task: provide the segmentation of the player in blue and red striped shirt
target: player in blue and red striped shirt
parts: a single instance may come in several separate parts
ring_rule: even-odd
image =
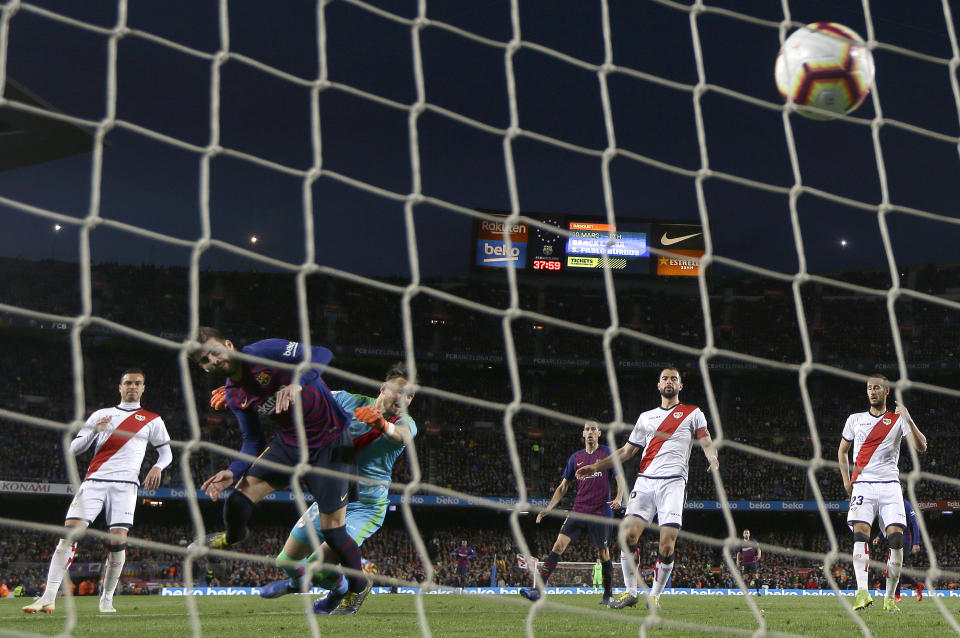
[[[247,523],[252,515],[254,505],[276,489],[290,484],[291,473],[264,466],[261,460],[292,467],[300,462],[300,444],[292,409],[297,394],[301,397],[307,461],[312,467],[321,467],[347,474],[355,474],[354,448],[348,431],[352,416],[336,401],[321,377],[321,371],[313,366],[295,381],[293,369],[244,361],[234,355],[236,347],[215,328],[200,327],[198,340],[203,346],[191,355],[206,373],[227,378],[225,395],[226,405],[235,416],[242,433],[241,453],[259,457],[253,464],[244,459],[237,459],[226,469],[207,479],[200,487],[213,499],[236,481],[236,487],[225,501],[223,515],[226,531],[207,536],[204,543],[213,548],[227,548],[243,541],[248,535]],[[346,511],[349,482],[346,478],[311,473],[302,477],[320,510],[320,525],[327,543],[339,556],[339,562],[360,574],[362,566],[359,547],[346,531]],[[301,343],[279,339],[266,339],[242,348],[244,354],[292,365],[307,359]],[[362,575],[348,577],[348,598],[364,598],[371,585]],[[332,359],[332,353],[324,347],[310,347],[309,363],[325,367]],[[269,419],[277,429],[274,438],[266,447],[261,419]]]
[[[451,554],[456,561],[456,569],[458,584],[459,588],[467,585],[468,581],[469,568],[471,559],[476,559],[477,555],[473,549],[468,544],[467,540],[463,539],[460,546],[455,549]]]
[[[762,595],[760,590],[759,567],[759,563],[762,553],[756,540],[751,538],[751,533],[749,529],[743,529],[742,536],[743,541],[737,553],[736,560],[736,565],[742,569],[745,584],[749,587],[752,579],[757,595]]]
[[[623,492],[619,483],[616,496],[610,501],[610,482],[614,473],[610,470],[603,470],[581,479],[575,478],[578,468],[597,462],[610,455],[610,447],[599,445],[600,430],[597,421],[587,421],[584,425],[582,435],[585,441],[585,449],[577,451],[569,459],[561,481],[546,508],[537,515],[536,523],[540,523],[546,514],[560,502],[572,484],[576,481],[577,489],[572,512],[613,518],[612,508],[620,510]],[[601,560],[604,591],[600,604],[607,604],[611,598],[612,565],[610,558],[609,542],[615,523],[606,524],[568,517],[563,524],[551,552],[543,563],[539,572],[545,586],[567,546],[584,532],[588,534],[592,546],[598,549],[598,556]],[[534,602],[540,598],[540,592],[536,587],[520,589],[520,595]]]

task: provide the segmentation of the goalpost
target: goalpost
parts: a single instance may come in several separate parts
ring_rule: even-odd
[[[37,229],[55,224],[75,237],[79,312],[63,313],[0,302],[0,314],[28,321],[60,323],[68,327],[73,396],[72,419],[66,423],[21,410],[0,409],[0,418],[21,427],[61,433],[65,450],[86,414],[84,333],[95,327],[138,340],[177,360],[187,425],[175,446],[197,540],[206,532],[194,492],[202,478],[192,474],[191,457],[204,450],[229,455],[235,450],[203,436],[190,356],[204,313],[200,276],[215,254],[229,263],[287,273],[293,280],[299,335],[281,335],[309,344],[319,316],[307,289],[310,276],[322,275],[398,299],[404,360],[415,379],[422,366],[412,321],[415,305],[425,300],[450,305],[500,323],[510,397],[496,400],[419,383],[417,394],[497,413],[518,497],[514,505],[478,504],[509,516],[510,541],[533,562],[518,516],[532,510],[515,434],[524,413],[578,428],[586,414],[564,414],[526,394],[514,328],[525,320],[567,331],[598,343],[613,407],[604,442],[616,448],[637,415],[624,412],[615,341],[637,343],[666,359],[696,360],[716,448],[723,457],[744,453],[803,472],[832,550],[801,555],[822,560],[830,589],[840,590],[830,568],[849,559],[850,538],[834,534],[817,473],[834,471],[838,424],[818,422],[810,376],[863,382],[874,361],[855,371],[819,359],[806,293],[815,285],[882,305],[895,359],[891,385],[898,403],[909,391],[957,400],[960,391],[934,383],[908,358],[900,315],[909,304],[956,318],[958,300],[912,288],[900,278],[899,236],[914,224],[934,235],[957,234],[960,219],[904,183],[898,144],[955,162],[958,145],[960,54],[950,2],[941,0],[937,51],[918,51],[900,42],[911,26],[874,17],[870,0],[841,16],[808,16],[787,0],[752,16],[717,2],[658,0],[633,4],[602,0],[567,17],[592,39],[565,41],[541,6],[509,0],[493,7],[502,13],[497,27],[471,21],[479,10],[452,11],[441,3],[420,0],[404,12],[384,2],[317,0],[311,7],[315,67],[282,56],[287,31],[263,26],[280,15],[249,16],[226,0],[202,6],[205,30],[181,30],[190,15],[160,16],[153,29],[137,4],[119,0],[111,14],[12,0],[0,12],[0,88],[24,68],[33,28],[95,42],[103,82],[60,111],[4,95],[0,108],[86,129],[94,139],[83,201],[60,201],[47,180],[77,174],[39,167],[29,177],[41,181],[42,196],[3,180],[0,202],[9,217]],[[611,223],[637,216],[638,200],[690,207],[682,218],[699,217],[706,243],[698,277],[702,342],[685,344],[631,326],[619,316],[615,274],[607,267],[601,275],[608,316],[601,327],[531,310],[521,299],[517,268],[504,268],[505,302],[452,294],[428,281],[435,248],[424,244],[424,226],[436,220],[488,219],[475,182],[458,191],[472,164],[451,154],[451,143],[483,163],[495,156],[503,189],[494,196],[510,212],[503,226],[519,223],[557,233],[556,228],[525,215],[549,189],[572,197],[582,179],[593,200],[590,211]],[[805,123],[778,102],[771,71],[777,46],[792,28],[819,18],[854,23],[877,57],[878,81],[867,108],[833,123]],[[123,325],[98,312],[91,265],[104,252],[103,236],[148,243],[158,262],[173,254],[186,269],[184,318],[161,331]],[[807,429],[793,435],[811,438],[812,455],[790,456],[734,440],[737,424],[723,423],[713,381],[723,360],[796,377]],[[710,274],[719,268],[790,286],[802,358],[788,361],[724,347],[711,297]],[[171,207],[168,219],[142,219],[119,183],[132,177],[108,162],[112,152],[128,159],[131,140],[149,145],[170,162],[170,181],[186,162],[197,190],[193,210]],[[388,265],[368,253],[330,265],[336,247],[323,230],[337,227],[319,191],[333,202],[355,197],[362,202],[348,216],[374,201],[395,213],[395,243],[368,252],[391,252]],[[139,118],[126,93],[150,88],[130,81],[127,60],[164,56],[164,66],[183,64],[184,85],[202,75],[202,106]],[[889,272],[889,281],[867,285],[817,273],[840,269],[835,258],[822,258],[824,219],[857,230]],[[232,146],[239,118],[230,107],[275,91],[277,104],[297,93],[304,145],[295,152],[276,148],[270,121],[257,121],[255,134]],[[411,481],[393,487],[407,498],[399,510],[426,570],[415,603],[421,633],[432,635],[422,591],[439,585],[409,500],[417,492],[477,499],[472,495],[425,483],[416,444],[406,450]],[[937,97],[953,121],[885,110],[896,90],[909,91],[910,80],[884,71],[912,64],[941,79]],[[223,209],[256,205],[299,245],[289,254],[258,247]],[[712,475],[727,534],[714,538],[682,530],[679,543],[694,541],[719,548],[740,589],[747,589],[734,563],[739,535],[719,473]],[[399,37],[410,56],[383,55],[376,61],[391,70],[402,63],[411,85],[400,90],[375,70],[349,67],[350,58]],[[284,184],[297,194],[294,214],[262,201],[235,201],[224,192],[244,192],[255,181]],[[919,481],[959,487],[960,479],[926,470],[922,458],[910,449],[905,493],[914,504]],[[469,62],[447,70],[448,88],[438,87],[443,60],[434,49],[442,39],[483,70],[497,68],[497,79],[471,76]],[[202,552],[134,537],[129,544],[181,555],[187,586],[199,581],[194,566]],[[921,516],[926,582],[960,574],[943,569]],[[740,215],[771,227],[744,250],[731,230]],[[364,135],[382,119],[392,121],[404,141],[397,149]],[[741,636],[770,630],[756,601],[745,596],[754,629],[718,628]],[[9,518],[0,520],[5,531],[58,533],[60,527]],[[928,171],[923,189],[945,193],[956,180],[953,166],[942,173]],[[330,137],[329,121],[341,124],[356,114],[361,120],[353,139]],[[402,279],[370,276],[360,260],[407,269]],[[680,76],[658,73],[657,58],[681,58],[690,64]],[[254,29],[277,45],[259,57],[246,53]],[[641,625],[690,628],[665,611],[644,617]],[[829,174],[849,171],[858,173],[850,192],[833,190]],[[380,381],[333,368],[330,376],[376,388]],[[222,554],[272,566],[274,558],[246,549]],[[192,634],[202,636],[196,600],[184,596]],[[625,26],[638,29],[637,41],[665,32],[652,53],[633,42]],[[871,632],[844,596],[837,603],[866,636]],[[536,616],[551,612],[541,603],[529,608],[525,633],[533,637]],[[377,179],[393,162],[407,165],[405,179]],[[312,469],[301,466],[291,484],[300,512],[308,506],[296,479]],[[503,98],[492,117],[480,106],[489,92]],[[932,602],[957,634],[960,625],[937,597]],[[15,79],[43,95],[43,76]],[[74,458],[64,455],[74,490],[80,481]],[[260,84],[233,85],[234,73],[254,75]],[[352,19],[370,29],[346,35],[340,29]],[[766,212],[730,209],[742,197]],[[67,604],[68,634],[76,630],[76,609]],[[837,141],[850,150],[854,160],[837,160]],[[750,156],[745,162],[727,153],[742,145]],[[763,544],[763,554],[788,553],[790,549]],[[465,77],[475,80],[476,97],[466,96]],[[315,618],[307,613],[311,635],[322,635]],[[146,199],[176,196],[159,190],[141,196]],[[570,85],[550,86],[551,71]],[[562,109],[556,121],[540,114]],[[224,163],[242,169],[222,174]],[[787,254],[790,267],[775,266]]]

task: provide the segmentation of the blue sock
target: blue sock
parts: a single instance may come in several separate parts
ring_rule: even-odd
[[[607,560],[601,562],[602,571],[603,597],[612,597],[612,564],[611,560]]]
[[[246,525],[253,512],[254,504],[247,496],[238,490],[233,490],[224,504],[223,515],[226,531],[226,539],[228,543],[235,543],[243,539],[247,535]]]
[[[327,543],[340,557],[340,563],[358,572],[362,571],[361,554],[359,547],[346,531],[346,525],[336,528],[322,530]],[[361,576],[347,576],[348,587],[351,592],[358,593],[362,591],[366,585],[366,579]]]
[[[545,586],[553,571],[555,570],[560,557],[558,553],[551,551],[546,559],[543,563],[540,569],[540,574],[543,580]]]

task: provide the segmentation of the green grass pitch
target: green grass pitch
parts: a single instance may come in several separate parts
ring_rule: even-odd
[[[179,638],[193,635],[186,602],[182,597],[126,596],[115,599],[116,614],[98,614],[96,598],[73,598],[75,626],[70,626],[69,604],[61,597],[54,614],[26,615],[19,610],[29,599],[0,598],[0,636],[53,636],[141,638]],[[289,638],[313,635],[305,610],[305,596],[290,596],[268,601],[255,596],[195,597],[202,637],[211,638]],[[431,595],[422,598],[432,635],[439,638],[456,637],[524,637],[532,605],[518,596],[481,596]],[[635,608],[619,611],[605,610],[594,595],[552,596],[531,619],[533,634],[538,637],[637,636],[648,612]],[[736,635],[732,630],[746,636],[760,627],[742,597],[663,596],[661,618],[684,625],[648,627],[647,635],[669,637]],[[768,630],[781,634],[837,638],[864,635],[834,597],[777,597],[753,598],[763,611]],[[414,595],[370,595],[357,616],[314,616],[321,636],[366,636],[378,638],[421,636]],[[881,611],[882,600],[875,599],[875,604],[860,614],[874,636],[919,638],[955,635],[933,600],[903,599],[899,616]],[[956,617],[960,599],[941,599],[949,612]],[[694,630],[690,625],[709,625],[712,630]]]

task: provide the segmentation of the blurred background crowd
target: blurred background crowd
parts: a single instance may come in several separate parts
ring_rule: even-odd
[[[304,340],[298,311],[307,313],[311,342],[329,346],[337,355],[325,378],[329,386],[376,396],[383,372],[412,348],[420,390],[410,410],[420,429],[415,448],[422,482],[472,495],[550,498],[570,455],[582,446],[581,423],[589,417],[604,423],[604,444],[622,446],[638,414],[659,404],[655,381],[662,365],[678,365],[685,377],[681,400],[703,407],[719,447],[721,487],[729,500],[814,500],[817,489],[825,500],[846,499],[837,469],[819,464],[833,462],[846,415],[866,409],[864,382],[817,369],[804,375],[779,365],[812,362],[862,374],[878,370],[898,380],[898,347],[913,385],[900,396],[930,441],[929,452],[918,459],[923,475],[914,485],[917,499],[960,500],[960,435],[952,425],[959,407],[954,309],[911,296],[888,298],[816,282],[797,287],[748,277],[710,276],[705,297],[692,281],[669,286],[619,281],[614,312],[601,284],[568,285],[522,280],[517,288],[516,315],[504,329],[503,312],[511,306],[511,290],[501,281],[472,277],[429,282],[408,300],[412,343],[404,343],[404,282],[385,281],[376,288],[317,274],[307,277],[299,291],[295,276],[270,273],[202,272],[199,283],[199,323],[218,327],[239,346],[270,337]],[[148,383],[143,405],[161,414],[174,441],[175,462],[164,472],[163,487],[197,484],[228,464],[241,439],[232,415],[211,410],[206,402],[214,385],[176,349],[189,330],[188,279],[185,269],[101,264],[91,267],[92,322],[76,333],[64,319],[83,313],[76,264],[0,259],[0,302],[39,314],[0,313],[0,480],[45,483],[69,483],[64,450],[76,427],[93,409],[116,403],[119,377],[125,367],[142,367]],[[455,579],[448,552],[464,537],[477,552],[468,583],[489,585],[493,565],[504,584],[526,583],[527,573],[516,567],[517,544],[505,523],[495,528],[459,519],[441,527],[435,523],[463,515],[433,508],[423,538],[436,544],[437,583]],[[819,517],[755,536],[784,550],[764,558],[763,580],[773,588],[822,583],[822,562],[795,560],[787,550],[827,551],[827,540]],[[423,579],[424,567],[402,525],[389,525],[363,548],[381,574],[413,583]],[[0,539],[5,580],[41,581],[56,537],[19,531]],[[727,586],[731,578],[716,547],[681,541],[675,585]],[[901,284],[931,295],[954,299],[957,268],[942,266],[905,269]],[[195,573],[223,584],[259,584],[280,574],[263,564],[202,564]],[[144,570],[144,577],[182,580],[182,554],[131,549],[127,570]],[[181,513],[174,524],[155,517],[141,526],[139,509],[136,533],[179,548],[194,538],[191,521]],[[706,471],[701,453],[692,454],[688,499],[716,499],[721,488]],[[938,561],[949,568],[958,550],[945,515],[930,512]],[[252,553],[275,556],[290,524],[262,529]],[[541,558],[548,552],[560,523],[529,528],[527,540]],[[889,273],[844,273],[843,281],[871,288],[889,288]],[[658,341],[697,349],[707,345],[706,315],[716,354],[703,363]],[[398,461],[393,479],[398,485],[411,481],[413,457],[409,452]],[[59,523],[67,503],[48,498],[41,519]],[[563,559],[592,563],[593,551],[577,542]],[[145,341],[115,329],[113,322],[157,338]],[[23,505],[0,493],[5,517]],[[917,468],[904,445],[900,468],[905,473]],[[507,449],[512,437],[521,473],[515,472]],[[620,330],[603,343],[614,313]],[[450,296],[487,306],[486,310],[450,301]],[[589,570],[574,570],[564,579],[589,578]],[[701,533],[727,535],[712,522]],[[847,531],[839,529],[840,549],[847,552]],[[186,454],[182,445],[193,439],[201,444]],[[77,459],[81,475],[90,455]],[[97,546],[90,560],[103,558]]]
[[[417,515],[418,530],[433,571],[433,583],[450,587],[530,586],[530,571],[517,564],[521,548],[512,535],[506,516],[460,512],[452,524],[435,525],[442,517],[435,508]],[[799,552],[827,553],[831,546],[816,514],[749,515],[745,521],[763,548],[758,587],[800,589],[828,588],[822,557],[809,558]],[[145,513],[141,508],[128,551],[123,578],[129,591],[138,586],[145,590],[165,584],[184,584],[185,547],[194,540],[191,522],[184,510]],[[251,587],[287,577],[271,561],[279,552],[291,528],[271,521],[296,516],[293,506],[271,505],[272,510],[257,515],[251,537],[240,550],[256,556],[248,560],[199,559],[191,563],[194,585]],[[398,513],[392,513],[385,526],[362,546],[366,568],[383,585],[415,585],[426,580],[425,564]],[[5,558],[0,578],[11,586],[21,583],[29,594],[42,588],[50,555],[57,543],[56,534],[18,533],[0,540],[0,551]],[[672,581],[674,587],[729,588],[737,586],[721,547],[680,536]],[[945,520],[931,521],[930,539],[940,568],[950,573],[936,582],[938,588],[957,589],[960,581],[960,542]],[[592,566],[598,555],[584,539],[570,544],[550,585],[591,587]],[[532,555],[543,559],[554,543],[562,518],[547,519],[539,525],[523,520],[520,529]],[[87,578],[97,581],[105,551],[102,542],[91,538],[81,539],[72,578],[76,583]],[[702,513],[686,517],[685,526],[721,539],[727,538],[718,514],[710,518]],[[648,531],[641,539],[641,565],[648,583],[657,553],[657,534]],[[464,539],[477,555],[469,561],[468,578],[460,580],[452,553]],[[840,589],[855,588],[851,564],[842,558],[830,566]],[[925,546],[914,554],[907,547],[905,564],[908,569],[925,570],[930,564]],[[848,552],[852,541],[839,516],[833,522],[840,552]],[[614,586],[622,586],[619,548],[612,549]],[[883,567],[871,568],[871,587],[882,587]],[[137,546],[137,539],[171,546],[165,550]],[[886,556],[883,540],[873,549],[876,556]],[[729,542],[730,558],[735,561],[738,542]]]

